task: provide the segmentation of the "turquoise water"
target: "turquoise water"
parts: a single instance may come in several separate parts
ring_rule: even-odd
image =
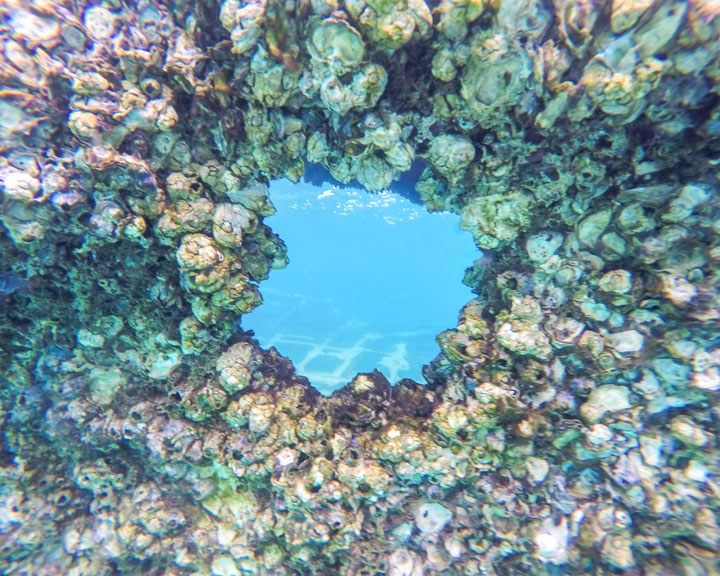
[[[278,212],[265,221],[287,244],[290,263],[285,269],[271,272],[270,278],[262,283],[263,305],[241,319],[243,328],[254,330],[263,348],[273,347],[292,360],[298,372],[307,377],[316,388],[326,394],[348,382],[357,373],[379,369],[393,384],[404,377],[424,382],[421,372],[423,364],[430,362],[439,352],[434,336],[455,325],[459,311],[473,296],[469,288],[462,284],[464,271],[479,255],[471,235],[459,229],[459,217],[451,213],[429,213],[427,209],[391,192],[375,194],[356,188],[343,188],[329,184],[322,186],[279,180],[271,183],[269,195]]]

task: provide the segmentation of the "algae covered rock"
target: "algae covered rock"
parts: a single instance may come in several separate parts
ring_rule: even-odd
[[[475,157],[475,150],[470,139],[464,136],[459,136],[446,134],[439,136],[432,141],[428,155],[428,160],[435,169],[448,180],[451,185],[457,184],[464,174],[465,170]]]
[[[533,356],[541,360],[548,360],[552,352],[549,338],[541,328],[540,323],[544,317],[540,305],[528,296],[522,299],[514,299],[511,312],[497,316],[501,324],[497,330],[498,342],[504,347],[517,354]]]
[[[4,574],[348,574],[713,574],[718,572],[717,439],[720,228],[718,186],[720,20],[708,1],[370,0],[159,2],[5,0],[0,6],[0,419],[4,456],[0,461],[0,572]],[[288,261],[286,246],[263,219],[274,212],[266,183],[277,177],[301,180],[308,162],[319,163],[343,184],[356,180],[371,191],[389,188],[407,170],[422,172],[415,188],[429,210],[452,210],[484,251],[465,275],[476,296],[438,337],[439,355],[424,367],[424,385],[406,380],[391,386],[379,372],[361,376],[329,398],[320,396],[274,349],[261,350],[239,318],[261,302],[262,280]]]
[[[432,25],[432,17],[430,9],[424,0],[409,0],[401,2],[390,2],[367,0],[350,0],[347,4],[347,9],[353,17],[361,23],[361,31],[370,38],[377,47],[384,51],[391,52],[407,43],[413,38],[422,38],[428,36]]]
[[[246,343],[239,343],[234,345],[222,354],[218,359],[216,364],[216,368],[220,374],[220,382],[224,389],[229,393],[233,393],[243,389],[250,383],[251,371],[248,366],[253,354],[253,350],[252,346]]]
[[[319,22],[311,31],[308,41],[308,48],[313,58],[327,65],[335,73],[342,73],[350,69],[356,68],[363,62],[365,46],[361,36],[346,20],[330,17]]]
[[[499,120],[500,111],[510,108],[518,104],[529,89],[529,81],[532,77],[532,62],[526,53],[512,49],[505,39],[499,41],[495,38],[487,41],[474,50],[474,56],[470,61],[461,79],[461,96],[474,116],[481,125],[490,125]]]
[[[255,231],[257,224],[256,218],[254,214],[241,205],[233,204],[220,204],[215,209],[212,217],[213,221],[213,237],[220,245],[230,247],[235,247],[242,244],[243,234],[246,231],[251,233]]]
[[[461,213],[461,226],[472,233],[478,246],[482,249],[493,249],[503,246],[516,239],[522,230],[530,225],[530,211],[532,204],[531,198],[521,192],[512,192],[508,195],[494,194],[479,197],[465,207]]]
[[[364,66],[348,78],[344,77],[330,76],[322,82],[320,90],[320,97],[325,106],[330,110],[342,116],[354,109],[361,110],[373,107],[382,95],[387,84],[387,72],[380,64],[371,63]]]
[[[184,236],[176,255],[178,264],[189,287],[204,292],[213,292],[222,287],[229,275],[229,264],[224,253],[220,249],[217,243],[211,238],[202,234],[191,234]]]

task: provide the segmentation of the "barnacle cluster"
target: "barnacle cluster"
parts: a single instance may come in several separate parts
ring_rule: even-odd
[[[2,454],[0,461],[0,572],[54,574],[270,575],[595,574],[698,575],[720,573],[720,471],[718,395],[720,391],[720,196],[720,8],[712,0],[296,0],[209,1],[5,0],[0,6],[0,346]],[[455,210],[486,255],[469,268],[465,280],[478,294],[460,313],[458,325],[437,336],[442,353],[424,369],[427,386],[405,380],[392,387],[379,372],[360,375],[329,398],[322,397],[273,350],[265,351],[236,325],[239,317],[261,303],[258,283],[287,262],[284,244],[262,220],[272,212],[266,182],[279,176],[298,181],[308,163],[320,163],[341,183],[356,180],[372,192],[386,188],[417,160],[426,164],[416,188],[430,210]]]

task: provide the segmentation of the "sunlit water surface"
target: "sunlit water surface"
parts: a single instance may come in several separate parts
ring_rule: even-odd
[[[473,296],[469,288],[462,284],[465,269],[479,256],[471,235],[459,229],[459,217],[451,213],[432,213],[395,193],[372,194],[360,189],[313,185],[282,180],[270,183],[270,197],[278,212],[265,221],[287,244],[290,263],[285,269],[272,271],[268,280],[260,284],[265,303],[242,319],[243,329],[253,329],[263,348],[274,346],[281,354],[290,358],[298,371],[323,393],[328,394],[350,380],[357,373],[379,369],[393,384],[404,377],[423,382],[421,368],[440,352],[434,337],[442,331],[455,326],[459,311]]]

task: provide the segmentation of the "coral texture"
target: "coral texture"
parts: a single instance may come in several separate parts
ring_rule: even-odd
[[[720,409],[720,209],[720,13],[712,0],[249,0],[137,0],[4,0],[0,5],[0,427],[0,572],[7,574],[297,575],[323,574],[400,576],[560,574],[707,575],[720,573]],[[386,188],[419,158],[426,164],[416,188],[430,210],[454,210],[487,255],[470,266],[465,279],[478,296],[461,311],[457,326],[437,336],[442,352],[424,371],[427,386],[404,380],[392,388],[380,372],[360,375],[329,398],[320,396],[272,349],[264,352],[237,324],[242,315],[260,304],[261,281],[288,262],[284,244],[262,220],[274,211],[267,194],[269,178],[300,179],[308,163],[320,163],[341,183],[356,180],[372,192]]]

